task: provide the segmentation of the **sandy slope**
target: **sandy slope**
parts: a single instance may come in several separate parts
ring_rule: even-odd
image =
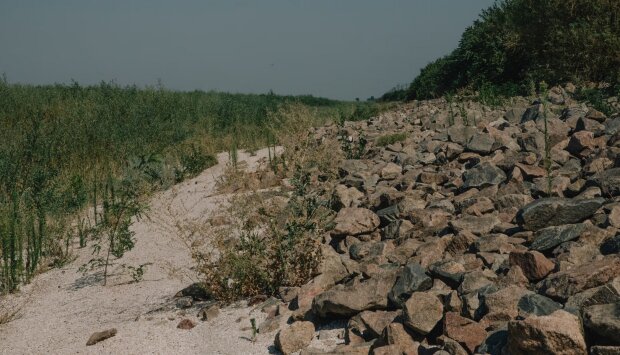
[[[77,259],[61,269],[54,269],[39,276],[29,285],[23,287],[21,292],[5,301],[24,305],[20,318],[0,327],[0,354],[267,354],[274,351],[272,345],[274,334],[261,335],[254,344],[246,339],[252,335],[248,329],[250,316],[260,321],[265,316],[259,310],[251,313],[251,308],[225,308],[213,321],[201,322],[196,317],[196,310],[190,309],[186,315],[173,307],[172,295],[196,280],[189,249],[180,237],[175,225],[180,221],[209,217],[223,197],[216,195],[215,182],[225,169],[226,154],[221,154],[217,165],[205,171],[199,176],[152,197],[150,217],[136,222],[132,227],[136,233],[136,246],[119,261],[128,265],[149,264],[143,282],[129,283],[131,278],[119,269],[114,270],[115,276],[108,280],[108,286],[101,286],[100,274],[92,273],[83,276],[77,269],[91,258],[91,248],[74,249]],[[109,328],[118,328],[117,336],[95,345],[86,347],[86,342],[91,333]],[[267,150],[262,150],[252,157],[240,153],[240,160],[246,160],[250,169],[256,167],[258,160],[266,156]],[[180,330],[175,327],[183,317],[199,321],[197,326],[191,330]]]

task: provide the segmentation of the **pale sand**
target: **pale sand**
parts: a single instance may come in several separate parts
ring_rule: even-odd
[[[152,197],[149,218],[135,222],[132,227],[135,232],[136,246],[117,262],[135,266],[146,263],[152,263],[146,270],[143,282],[127,283],[132,280],[126,273],[108,278],[108,286],[103,286],[92,271],[86,278],[77,269],[91,258],[91,247],[74,249],[76,260],[60,269],[53,269],[38,276],[28,285],[24,286],[18,294],[10,296],[4,302],[23,304],[20,318],[0,327],[0,354],[265,354],[274,353],[273,340],[275,333],[259,335],[255,343],[250,341],[249,318],[256,318],[259,324],[266,314],[248,307],[223,309],[215,320],[204,322],[197,319],[197,310],[191,309],[186,312],[170,307],[174,294],[198,279],[193,269],[194,264],[189,249],[175,226],[178,222],[204,220],[227,198],[216,193],[215,184],[225,169],[227,153],[218,155],[219,164],[205,171],[197,177],[175,186]],[[115,327],[119,333],[114,337],[89,347],[85,345],[91,333]],[[258,160],[266,158],[267,150],[260,150],[255,157],[241,152],[239,161],[246,161],[249,169],[256,168]],[[175,327],[184,317],[197,321],[197,326],[190,330],[180,330]],[[168,305],[164,311],[154,311]],[[122,273],[117,269],[111,273]],[[236,322],[242,316],[242,322]]]

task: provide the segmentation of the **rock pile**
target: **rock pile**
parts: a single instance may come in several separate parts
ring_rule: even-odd
[[[344,127],[353,138],[362,131],[371,144],[363,159],[342,161],[336,197],[339,207],[333,229],[324,237],[322,274],[303,287],[282,289],[283,300],[290,301],[291,323],[279,331],[277,344],[284,353],[325,354],[620,354],[620,115],[608,116],[572,99],[562,87],[551,89],[561,105],[516,100],[509,109],[491,109],[469,102],[460,116],[443,100],[417,102],[365,122],[349,123]],[[308,327],[324,325],[337,319],[345,321],[344,343],[326,352],[311,348]],[[385,146],[375,146],[371,143],[383,135],[406,132],[408,139]],[[317,139],[342,133],[337,126],[318,128]]]

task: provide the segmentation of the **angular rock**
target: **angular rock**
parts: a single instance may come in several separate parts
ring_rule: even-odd
[[[520,210],[517,216],[517,222],[525,228],[529,230],[538,230],[546,227],[578,223],[592,216],[602,205],[606,200],[602,198],[586,199],[548,198],[544,198],[533,202],[527,205]]]
[[[315,328],[313,322],[303,321],[296,322],[279,331],[275,339],[275,345],[284,355],[288,355],[299,351],[307,347],[311,342],[314,336]]]
[[[478,164],[472,168],[465,171],[463,175],[463,189],[480,188],[503,183],[507,178],[503,170],[488,162],[484,162],[479,164]]]
[[[387,326],[384,333],[385,342],[390,345],[395,345],[399,347],[403,352],[407,351],[411,354],[417,354],[417,350],[420,344],[414,340],[410,334],[407,331],[402,323],[394,322]]]
[[[387,271],[361,282],[356,280],[348,285],[341,284],[337,285],[315,297],[312,307],[314,313],[323,319],[330,316],[343,317],[349,317],[366,310],[377,310],[386,309],[388,305],[388,293],[394,284],[396,277],[396,273]]]
[[[581,326],[577,317],[565,311],[559,310],[550,315],[541,317],[533,316],[522,321],[512,321],[508,323],[508,337],[507,350],[509,354],[519,355],[522,354],[554,354],[577,355],[586,355],[587,352],[585,340],[581,330]]]
[[[414,331],[420,334],[425,335],[431,332],[431,331],[443,317],[443,306],[439,299],[434,295],[430,293],[418,292],[414,292],[404,305],[404,324]]]
[[[605,171],[596,175],[592,180],[600,187],[605,197],[606,196],[620,196],[620,168],[614,168]]]
[[[545,251],[553,249],[563,243],[579,238],[586,229],[586,224],[570,224],[559,226],[550,227],[538,230],[535,235],[533,241],[530,246],[530,249],[541,251]]]
[[[502,329],[489,333],[486,338],[483,342],[478,348],[478,353],[482,354],[497,355],[501,355],[503,350],[507,343],[508,337],[508,333],[506,329]]]
[[[396,317],[397,317],[402,313],[399,311],[366,311],[359,314],[359,318],[365,326],[368,331],[367,337],[372,338],[376,338],[382,335],[386,327],[393,322]]]
[[[530,293],[521,297],[517,305],[519,315],[525,318],[533,315],[536,316],[544,316],[549,315],[553,313],[558,310],[562,309],[562,304],[558,303],[554,301],[549,298],[539,294],[534,293]]]
[[[604,285],[612,280],[620,274],[620,256],[607,256],[607,257],[584,264],[569,270],[558,272],[550,275],[538,284],[539,290],[549,297],[565,301],[571,296],[588,289]]]
[[[518,251],[510,252],[509,259],[511,265],[518,265],[522,270],[526,277],[531,281],[537,281],[547,276],[555,268],[555,264],[540,253],[535,251],[530,251],[524,252]]]
[[[476,216],[467,215],[457,220],[450,221],[450,226],[457,232],[461,232],[468,231],[476,235],[482,235],[490,233],[497,225],[501,224],[501,222],[497,216],[493,215],[484,215],[480,217]]]
[[[615,278],[611,282],[601,286],[589,289],[571,296],[567,301],[564,308],[573,314],[580,315],[583,308],[593,305],[615,303],[620,302],[620,276]]]
[[[379,227],[380,221],[378,216],[373,212],[364,208],[344,208],[339,211],[335,221],[334,219],[335,226],[331,233],[334,235],[359,235],[373,232],[377,228]]]
[[[398,273],[396,281],[388,294],[389,300],[396,305],[403,305],[404,302],[408,300],[413,293],[428,290],[433,286],[433,280],[426,274],[425,269],[416,263],[409,263]]]
[[[620,302],[590,306],[583,309],[583,320],[584,326],[589,336],[593,342],[597,344],[614,345],[620,345]]]
[[[485,155],[490,153],[492,149],[495,142],[495,139],[487,133],[476,133],[467,141],[466,148],[470,151]]]
[[[487,332],[481,325],[469,319],[462,317],[456,313],[452,312],[449,312],[445,314],[443,334],[456,341],[464,347],[471,353],[474,353],[476,349],[487,337]]]
[[[616,355],[620,354],[620,346],[592,346],[590,349],[590,354],[593,355]]]

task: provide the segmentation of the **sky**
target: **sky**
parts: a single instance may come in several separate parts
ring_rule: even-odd
[[[69,83],[73,80],[85,85],[111,80],[121,85],[162,85],[173,90],[210,90],[250,93],[305,94],[347,100],[381,95],[396,85],[409,83],[424,65],[455,48],[462,33],[493,0],[137,0],[0,0],[0,74],[4,73],[9,82],[36,84]]]

